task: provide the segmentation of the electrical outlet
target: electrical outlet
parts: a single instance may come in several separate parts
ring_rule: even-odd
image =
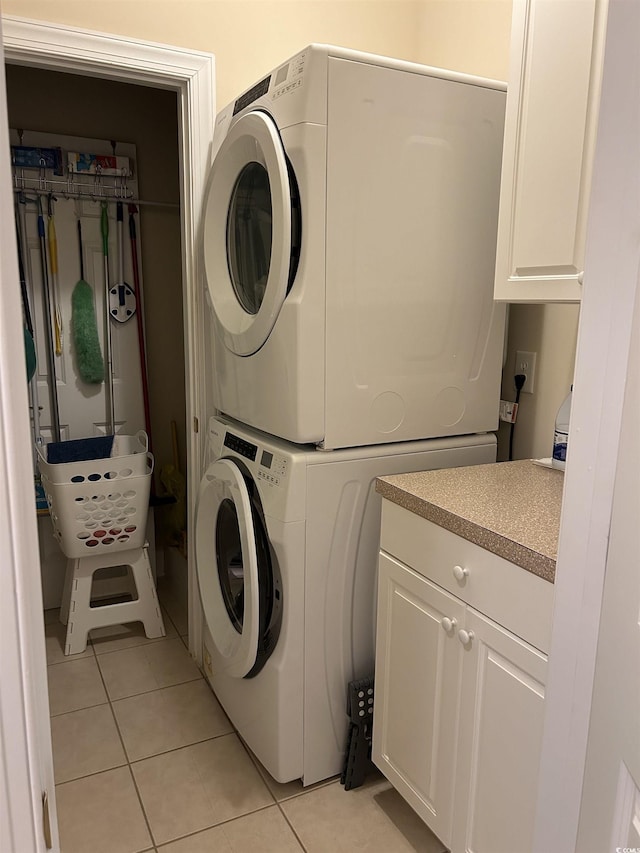
[[[523,374],[526,376],[526,381],[521,393],[533,393],[535,385],[535,376],[536,358],[537,354],[534,352],[516,351],[515,362],[514,375]]]

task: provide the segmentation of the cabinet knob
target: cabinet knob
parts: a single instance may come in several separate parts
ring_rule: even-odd
[[[447,617],[443,617],[441,621],[441,625],[446,633],[451,633],[457,625],[457,621],[455,618],[451,619]]]
[[[458,637],[461,643],[466,646],[471,644],[475,637],[475,633],[472,631],[467,631],[461,628],[458,632]]]
[[[458,565],[453,567],[453,573],[455,578],[458,582],[462,582],[466,580],[469,574],[469,570]]]

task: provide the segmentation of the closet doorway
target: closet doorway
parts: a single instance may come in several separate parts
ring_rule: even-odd
[[[45,443],[51,440],[50,386],[45,357],[43,290],[36,222],[39,201],[46,232],[53,218],[57,240],[58,275],[55,287],[62,328],[55,354],[55,401],[59,408],[61,440],[79,438],[102,433],[107,383],[92,385],[82,382],[71,327],[73,289],[80,275],[76,221],[82,224],[84,275],[93,290],[98,333],[104,348],[104,272],[101,224],[103,201],[108,234],[110,282],[118,282],[120,253],[125,282],[133,282],[127,195],[137,200],[134,221],[141,284],[136,307],[143,321],[150,423],[145,424],[137,316],[122,322],[111,321],[115,430],[130,435],[147,428],[156,460],[155,480],[158,494],[163,491],[160,474],[170,464],[185,473],[185,357],[180,200],[178,98],[175,91],[37,68],[7,64],[6,73],[11,145],[61,150],[62,176],[52,170],[14,167],[14,179],[26,232],[21,254],[34,297],[31,307],[38,359],[36,401],[40,433]],[[66,561],[53,538],[46,510],[38,518],[44,608],[59,608]],[[78,174],[70,181],[67,161],[72,153],[125,156],[131,175],[122,180],[105,172],[94,176]],[[180,531],[170,529],[178,512],[161,508],[150,514],[150,553],[156,574],[164,575],[165,546],[178,543]],[[170,551],[170,569],[182,577],[186,608],[187,564],[180,569],[180,555]],[[117,239],[116,200],[121,199],[122,240]],[[172,424],[176,426],[178,459],[174,459]]]
[[[191,526],[200,474],[199,468],[205,430],[199,426],[205,421],[210,403],[205,373],[205,306],[201,286],[202,273],[197,249],[201,201],[210,161],[215,113],[214,56],[209,53],[121,38],[117,36],[3,15],[3,48],[8,74],[18,73],[17,66],[32,74],[58,72],[60,78],[70,76],[78,82],[78,87],[70,96],[64,111],[82,128],[82,114],[95,99],[94,89],[103,83],[137,90],[142,112],[131,117],[140,123],[155,121],[148,107],[157,99],[171,99],[175,106],[171,121],[178,152],[179,237],[174,227],[171,241],[180,243],[180,286],[171,283],[173,297],[181,290],[184,337],[184,349],[172,367],[184,365],[184,390],[176,397],[181,405],[186,401],[186,417],[178,418],[178,442],[184,459],[186,449],[187,509],[187,527]],[[192,653],[199,659],[201,631],[192,561],[188,560],[189,633]],[[170,415],[175,404],[167,390],[161,364],[156,362],[159,409],[151,420],[175,420]],[[158,211],[148,219],[151,238],[146,238],[145,253],[148,257],[163,240],[161,232],[150,221],[168,213]],[[162,174],[165,165],[156,147],[145,167],[141,197],[146,188],[146,175]],[[167,433],[159,438],[159,457],[163,457],[172,438]],[[148,258],[143,258],[148,289],[151,272]],[[116,113],[119,106],[114,87],[110,92]],[[172,329],[182,325],[173,314]],[[163,359],[167,339],[162,338]],[[51,88],[45,92],[53,97]]]

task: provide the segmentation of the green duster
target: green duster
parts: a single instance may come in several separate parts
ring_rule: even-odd
[[[91,384],[101,384],[104,380],[104,362],[99,341],[92,289],[88,282],[81,279],[75,286],[72,296],[72,332],[78,369],[81,379],[85,382]]]

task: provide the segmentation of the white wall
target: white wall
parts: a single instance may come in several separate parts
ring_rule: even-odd
[[[500,80],[508,80],[508,50],[510,34],[512,0],[424,0],[420,5],[419,31],[419,60],[428,64]]]
[[[418,25],[422,3],[417,0],[117,0],[107,3],[89,0],[2,0],[2,13],[53,22],[215,53],[216,60],[217,94],[219,109],[288,56],[298,51],[310,42],[325,42],[415,60],[418,47]]]
[[[502,399],[514,400],[516,391],[514,383],[516,350],[537,353],[534,394],[525,393],[526,385],[521,395],[517,422],[514,433],[514,459],[551,457],[556,414],[573,382],[579,314],[579,306],[572,304],[552,304],[548,305],[511,305],[506,360],[503,372]],[[502,461],[507,460],[510,426],[501,423],[498,458]]]

